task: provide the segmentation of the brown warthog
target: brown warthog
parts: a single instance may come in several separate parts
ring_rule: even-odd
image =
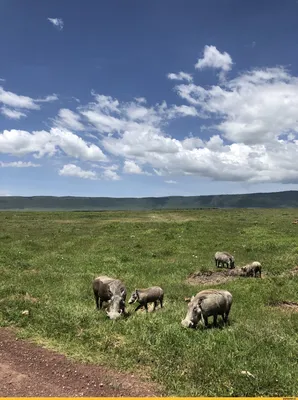
[[[227,268],[235,268],[235,261],[234,256],[226,252],[216,252],[214,258],[216,267],[218,267],[221,265],[223,268],[226,263]]]
[[[97,309],[101,309],[104,301],[108,303],[108,309],[107,314],[110,319],[117,319],[123,313],[125,313],[125,306],[126,294],[127,296],[125,285],[118,279],[111,278],[106,276],[100,276],[95,278],[93,282],[93,290],[95,298],[96,304]]]
[[[145,289],[135,289],[135,290],[132,294],[128,302],[130,304],[137,302],[139,303],[135,310],[136,311],[142,307],[143,305],[148,313],[148,303],[154,303],[154,306],[153,311],[154,311],[159,301],[161,308],[163,307],[163,302],[164,292],[162,288],[156,286]]]
[[[243,274],[244,275],[250,277],[248,276],[256,277],[257,275],[258,274],[261,279],[261,273],[262,267],[260,262],[256,261],[253,262],[242,267],[241,266],[241,270]]]
[[[214,326],[217,325],[217,316],[221,315],[225,324],[228,320],[228,318],[232,304],[233,299],[231,293],[225,290],[215,289],[208,289],[206,290],[200,291],[197,295],[192,297],[190,302],[188,305],[188,310],[185,319],[181,321],[182,326],[192,328],[196,328],[200,320],[204,322],[205,326],[208,326],[208,317],[213,315],[213,319]]]

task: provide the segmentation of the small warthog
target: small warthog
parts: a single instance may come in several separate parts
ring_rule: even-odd
[[[221,265],[223,268],[226,263],[227,268],[235,268],[235,261],[234,256],[226,252],[216,252],[214,258],[216,267],[218,267]]]
[[[221,315],[225,324],[228,320],[228,316],[232,305],[233,298],[231,293],[225,290],[208,289],[206,290],[200,291],[197,295],[192,297],[190,302],[188,305],[188,310],[185,319],[181,321],[182,326],[192,328],[196,328],[200,320],[204,322],[205,326],[208,326],[208,317],[213,316],[213,321],[214,325],[217,325],[217,316]]]
[[[153,311],[154,311],[159,301],[161,308],[163,307],[163,302],[164,292],[162,288],[156,286],[145,289],[135,289],[135,290],[132,294],[128,302],[130,304],[137,302],[139,303],[135,310],[136,311],[142,307],[143,305],[148,313],[148,303],[154,303],[154,306]]]
[[[125,313],[125,303],[127,292],[124,284],[118,279],[111,278],[106,276],[100,276],[95,278],[93,282],[93,290],[95,298],[96,304],[97,309],[101,309],[104,301],[108,303],[108,309],[107,314],[109,318],[113,320],[118,318],[123,313]]]
[[[244,265],[246,266],[241,267],[241,270],[244,275],[250,277],[248,276],[256,277],[257,275],[258,274],[261,279],[261,273],[262,267],[260,262],[256,261],[255,261],[250,264]]]

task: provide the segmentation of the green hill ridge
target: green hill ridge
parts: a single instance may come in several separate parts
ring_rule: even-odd
[[[79,197],[65,196],[61,197],[51,196],[34,196],[30,197],[16,196],[4,196],[0,197],[0,210],[85,210],[143,210],[166,209],[186,209],[209,208],[279,208],[298,207],[298,191],[285,191],[281,192],[238,194],[213,195],[191,196],[146,197],[142,198],[123,198],[101,197]]]

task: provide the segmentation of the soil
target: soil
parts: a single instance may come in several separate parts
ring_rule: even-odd
[[[244,275],[238,267],[233,269],[225,269],[213,271],[214,270],[202,271],[194,272],[189,275],[186,281],[189,284],[196,285],[200,284],[201,285],[212,285],[221,284],[230,281],[234,280],[239,277],[244,278],[250,278]],[[262,280],[264,277],[264,273],[262,273]],[[252,279],[260,279],[259,277]]]
[[[229,270],[211,271],[213,270],[205,271],[201,271],[193,273],[190,274],[187,280],[187,283],[196,285],[197,284],[208,285],[212,285],[219,284],[233,280],[238,277],[239,277],[239,273],[237,269],[233,269]]]
[[[282,301],[273,305],[273,307],[276,307],[283,311],[294,312],[298,312],[298,303],[289,301]]]
[[[17,339],[15,332],[9,328],[0,328],[0,397],[83,397],[156,397],[161,396],[161,391],[156,384],[141,379],[131,374],[120,373],[103,367],[70,361],[64,356],[55,352],[48,350],[26,341]]]
[[[294,276],[298,274],[298,266],[294,267],[290,272],[290,275]]]

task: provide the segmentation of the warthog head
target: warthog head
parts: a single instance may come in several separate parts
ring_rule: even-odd
[[[128,304],[131,304],[135,303],[138,299],[139,298],[137,288],[131,295],[130,300],[129,298]]]
[[[111,320],[115,320],[117,319],[124,313],[125,309],[125,301],[123,297],[124,295],[124,291],[121,291],[121,295],[117,294],[111,295],[111,297],[109,303],[109,308],[107,312],[106,310],[107,315]]]
[[[197,304],[193,304],[193,301],[194,295],[188,305],[188,309],[186,317],[181,322],[181,323],[183,327],[192,328],[196,328],[200,319],[201,319],[201,309],[199,305]]]

